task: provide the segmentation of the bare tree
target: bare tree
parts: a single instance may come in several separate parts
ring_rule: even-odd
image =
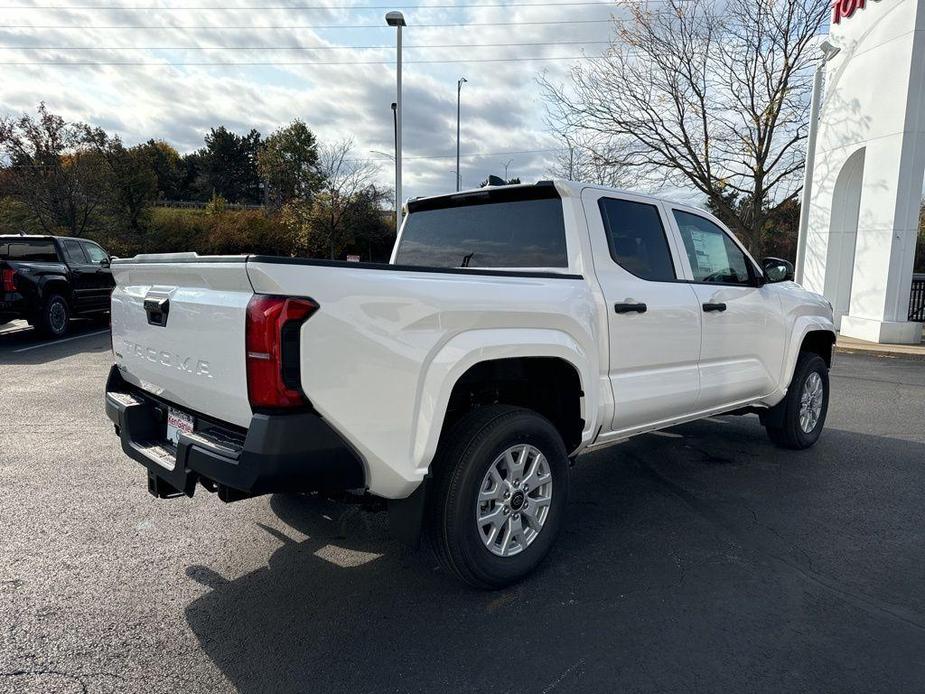
[[[629,188],[640,183],[639,173],[634,167],[622,165],[623,156],[619,146],[624,142],[608,137],[594,137],[592,133],[560,129],[557,123],[549,123],[565,145],[557,154],[549,172],[552,177],[589,183],[616,188]]]
[[[370,160],[352,159],[353,141],[346,139],[333,144],[320,146],[318,150],[318,170],[322,177],[322,181],[312,200],[308,203],[298,201],[284,207],[284,216],[292,227],[296,228],[304,251],[314,255],[326,254],[331,260],[352,238],[357,220],[366,215],[366,208],[380,205],[389,195],[375,186],[375,180],[379,172],[378,164]]]
[[[572,68],[568,84],[557,84],[542,76],[551,121],[562,131],[581,135],[594,154],[612,166],[635,169],[651,185],[694,186],[755,254],[761,254],[766,223],[778,206],[794,199],[800,191],[803,164],[814,39],[830,13],[828,0],[666,0],[653,10],[630,0],[624,3],[630,18],[616,23],[610,47],[603,56]]]

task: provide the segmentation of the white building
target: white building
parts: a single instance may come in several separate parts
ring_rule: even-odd
[[[826,85],[820,112],[806,233],[798,253],[797,277],[807,288],[824,294],[834,306],[836,321],[843,335],[876,342],[918,343],[922,336],[922,324],[907,321],[925,166],[925,0],[835,0],[829,42],[840,50],[826,65]]]

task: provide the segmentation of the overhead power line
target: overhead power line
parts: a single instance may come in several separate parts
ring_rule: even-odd
[[[204,50],[224,50],[235,51],[239,50],[296,51],[337,50],[395,50],[394,45],[342,46],[273,46],[261,45],[239,46],[47,46],[13,45],[0,45],[0,50],[84,50],[88,51],[103,50],[119,51],[126,50],[175,51]],[[403,45],[403,49],[466,48],[505,47],[546,47],[566,45],[584,45],[609,44],[609,41],[558,41],[554,42],[526,42],[445,44]]]
[[[49,60],[47,61],[0,61],[0,65],[5,66],[137,66],[164,67],[201,66],[243,66],[247,67],[262,66],[336,66],[359,65],[394,65],[394,60],[360,61],[282,61],[236,62],[213,61],[191,62],[187,61],[173,62],[129,61],[81,61]],[[496,63],[567,60],[587,60],[592,56],[537,56],[531,57],[453,59],[404,60],[403,64],[485,63]]]
[[[219,6],[187,5],[168,6],[158,5],[40,5],[0,5],[0,10],[98,10],[121,11],[149,11],[153,10],[170,11],[258,11],[273,10],[322,11],[331,10],[372,11],[391,10],[395,8],[395,4],[387,5],[329,5],[284,4],[280,5],[223,5]],[[593,6],[616,7],[614,2],[592,1],[537,2],[434,4],[400,5],[401,10],[502,8],[515,7],[560,7]],[[669,0],[648,0],[652,2],[666,2]]]
[[[166,29],[181,30],[249,30],[253,31],[268,30],[327,30],[350,29],[372,29],[391,30],[389,26],[382,24],[346,25],[342,24],[328,25],[174,25],[167,24],[155,25],[144,24],[130,25],[40,25],[35,24],[25,25],[9,25],[0,25],[0,29],[34,29],[75,30],[79,31],[94,30]],[[408,28],[440,28],[494,26],[520,26],[578,24],[600,24],[612,22],[608,19],[535,21],[488,22],[427,23],[408,25]]]
[[[565,151],[569,148],[546,148],[544,149],[539,149],[516,151],[488,152],[479,153],[461,154],[460,158],[474,158],[496,156],[521,155],[527,154],[557,152],[558,151]],[[453,159],[456,159],[456,153],[444,155],[432,155],[402,156],[403,160]],[[371,159],[358,159],[350,161],[392,161],[392,158],[373,158]]]

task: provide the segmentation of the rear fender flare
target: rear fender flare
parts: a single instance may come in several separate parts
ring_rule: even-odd
[[[580,344],[564,331],[546,329],[488,329],[469,331],[456,335],[439,349],[428,362],[419,390],[412,447],[412,457],[418,473],[424,475],[435,455],[451,393],[458,380],[473,366],[481,362],[520,357],[557,357],[569,363],[577,372],[582,390],[581,415],[585,423],[582,435],[582,447],[592,440],[598,413],[598,380],[595,376],[596,355],[588,354]]]
[[[39,299],[44,300],[49,295],[55,293],[60,294],[67,300],[69,304],[73,304],[73,299],[70,285],[67,279],[62,275],[46,275],[40,279],[37,286]]]

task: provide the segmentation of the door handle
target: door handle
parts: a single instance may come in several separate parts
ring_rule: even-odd
[[[704,312],[721,312],[726,311],[727,307],[725,303],[704,303],[702,306]]]
[[[619,314],[632,313],[630,312],[645,313],[647,310],[647,305],[644,303],[616,303],[614,306],[614,311]]]

